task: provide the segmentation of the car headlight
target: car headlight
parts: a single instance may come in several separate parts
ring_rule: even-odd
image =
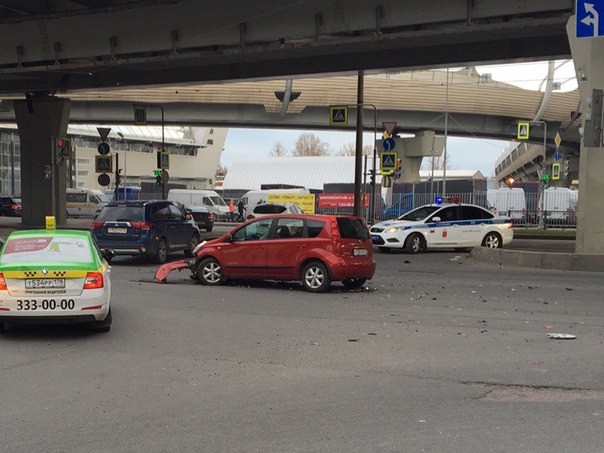
[[[391,227],[387,229],[384,231],[387,233],[395,233],[403,230],[405,228],[403,227]]]

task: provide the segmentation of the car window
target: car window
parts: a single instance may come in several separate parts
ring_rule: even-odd
[[[440,217],[442,223],[443,222],[449,222],[459,220],[458,213],[458,207],[456,206],[452,206],[443,209],[437,212],[432,218],[436,217]]]
[[[202,199],[202,203],[205,205],[213,206],[213,204],[210,199],[209,197],[203,197]]]
[[[182,212],[175,206],[173,205],[169,205],[170,217],[174,220],[180,221],[184,220],[184,216]]]
[[[492,214],[478,207],[472,206],[461,206],[462,218],[464,220],[473,220],[488,219],[493,218]]]
[[[369,234],[366,227],[364,223],[361,219],[353,218],[342,217],[338,217],[337,220],[340,236],[345,239],[369,239]]]
[[[232,235],[233,241],[241,241],[260,240],[267,239],[269,235],[272,222],[272,219],[262,219],[257,221],[253,222],[238,230]]]
[[[150,206],[150,214],[151,218],[159,220],[166,220],[171,218],[171,214],[170,210],[169,205],[165,204],[155,204]]]
[[[96,196],[92,195],[90,197],[90,202],[95,204],[99,204],[100,202],[99,200]]]
[[[423,206],[409,212],[399,217],[397,220],[414,221],[422,221],[440,208],[439,206]]]
[[[263,205],[259,205],[254,208],[253,213],[260,214],[279,214],[284,212],[287,210],[286,206],[280,205],[269,204],[265,204]]]
[[[325,226],[325,222],[316,220],[308,220],[306,221],[307,225],[307,229],[308,237],[310,238],[314,238],[320,235],[321,232]]]
[[[89,263],[93,261],[90,245],[88,241],[80,238],[66,237],[44,237],[34,237],[9,239],[3,251],[1,264],[36,262],[46,263],[69,262]]]
[[[144,212],[143,206],[135,206],[120,205],[116,206],[105,206],[98,215],[96,219],[97,222],[114,221],[142,221]]]
[[[85,193],[67,193],[66,196],[66,201],[72,203],[86,203],[87,199],[87,194]]]
[[[278,239],[299,238],[304,237],[304,223],[302,219],[297,219],[283,218],[278,220],[275,238]]]

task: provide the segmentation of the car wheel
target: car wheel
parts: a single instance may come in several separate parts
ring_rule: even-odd
[[[193,234],[190,243],[190,248],[184,251],[185,256],[190,257],[194,256],[194,250],[200,242],[199,237],[197,234]]]
[[[166,262],[168,255],[168,247],[166,242],[165,239],[160,239],[155,256],[155,262],[159,264],[162,264]]]
[[[484,238],[482,242],[482,246],[484,247],[491,248],[502,248],[502,240],[500,235],[492,232],[487,234]]]
[[[415,234],[410,235],[405,242],[404,248],[406,252],[416,254],[423,250],[423,239],[421,235],[417,233],[413,233]]]
[[[307,291],[314,292],[325,292],[330,286],[331,280],[326,267],[322,262],[314,261],[305,265],[302,271],[302,285]]]
[[[222,269],[220,265],[216,259],[212,258],[206,258],[199,263],[197,270],[197,276],[200,282],[205,285],[218,285],[223,283],[224,279]]]
[[[93,328],[95,331],[100,332],[109,332],[110,330],[112,321],[111,308],[109,308],[108,314],[104,320],[95,322]]]
[[[390,253],[388,252],[392,251],[392,249],[388,247],[378,247],[378,250],[383,253]]]
[[[358,289],[362,287],[366,281],[368,279],[362,278],[350,278],[342,280],[343,285],[347,288],[352,289]]]

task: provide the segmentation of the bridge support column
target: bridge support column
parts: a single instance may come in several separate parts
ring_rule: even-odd
[[[53,200],[56,207],[56,220],[59,225],[65,224],[66,216],[65,194],[66,190],[66,164],[57,165],[52,156],[53,139],[66,136],[70,110],[70,100],[44,95],[36,95],[24,100],[14,101],[14,107],[21,147],[21,194],[23,206],[22,215],[22,223],[26,225],[39,226],[45,226],[45,216],[52,214]],[[47,164],[52,169],[53,177],[49,179],[45,179],[44,175]]]
[[[593,90],[604,90],[604,38],[576,38],[575,16],[571,16],[567,25],[567,30],[573,59],[575,65],[583,109],[582,122],[584,133],[581,142],[579,169],[579,196],[576,253],[604,254],[604,212],[602,198],[604,191],[604,149],[601,136],[598,143],[586,143],[587,134],[585,120],[598,117],[592,111],[591,103]]]

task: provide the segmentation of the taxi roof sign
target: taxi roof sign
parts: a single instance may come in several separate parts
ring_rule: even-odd
[[[518,124],[517,137],[519,140],[525,140],[529,139],[529,133],[530,123],[528,122],[519,122]]]

